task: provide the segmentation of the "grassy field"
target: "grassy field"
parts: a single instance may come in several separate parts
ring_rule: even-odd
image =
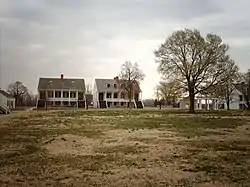
[[[0,186],[103,186],[107,187],[111,186],[122,187],[129,186],[133,187],[140,186],[190,186],[213,187],[228,186],[250,186],[250,113],[240,111],[200,112],[196,114],[190,114],[177,110],[106,110],[68,111],[24,111],[9,115],[0,116]]]

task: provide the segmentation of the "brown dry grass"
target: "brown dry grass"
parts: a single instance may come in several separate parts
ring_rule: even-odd
[[[35,111],[16,113],[8,116],[0,117],[0,186],[7,186],[108,186],[199,186],[203,187],[214,186],[250,186],[250,141],[249,137],[250,121],[249,115],[236,113],[236,118],[231,111],[227,116],[225,112],[221,113],[200,113],[196,115],[191,115],[176,111],[172,112],[167,110],[148,110],[138,111],[134,110],[86,111],[69,111],[49,111],[45,112]]]

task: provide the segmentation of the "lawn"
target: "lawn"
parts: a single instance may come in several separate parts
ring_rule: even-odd
[[[195,114],[190,114],[180,110],[100,110],[32,111],[25,111],[14,113],[10,115],[0,116],[0,186],[103,186],[107,187],[112,186],[120,187],[129,186],[188,186],[214,187],[227,186],[250,186],[250,113],[245,111],[218,111],[210,112],[206,111]]]

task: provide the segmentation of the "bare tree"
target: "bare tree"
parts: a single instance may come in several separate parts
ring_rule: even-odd
[[[250,110],[250,70],[249,68],[247,73],[243,73],[241,76],[241,90],[247,105],[247,109]]]
[[[92,94],[93,92],[92,85],[91,84],[87,84],[85,87],[85,93],[88,94]]]
[[[154,104],[156,108],[159,104],[159,108],[161,109],[162,103],[162,97],[161,96],[163,95],[160,94],[160,90],[158,86],[156,86],[155,97],[156,95],[155,103]]]
[[[123,89],[125,89],[126,90],[128,94],[129,104],[129,108],[131,108],[131,104],[132,96],[133,92],[138,88],[139,88],[139,82],[143,80],[145,76],[141,69],[139,69],[139,67],[137,63],[133,63],[128,61],[122,65],[120,74],[121,80],[122,81],[121,84],[123,85]],[[139,91],[138,89],[137,91]]]
[[[233,60],[229,60],[227,64],[224,64],[228,66],[226,69],[226,71],[224,73],[226,79],[225,80],[225,81],[217,85],[211,86],[207,91],[206,89],[205,93],[217,97],[222,100],[225,100],[227,105],[227,110],[230,110],[230,103],[232,99],[231,95],[232,93],[235,89],[240,77],[239,74],[239,69],[238,67]]]
[[[224,74],[228,66],[224,65],[229,62],[229,57],[226,53],[228,49],[228,45],[224,44],[219,36],[212,34],[208,34],[204,38],[198,30],[184,29],[186,30],[180,30],[173,32],[171,36],[167,38],[165,42],[155,51],[156,61],[158,64],[158,70],[161,74],[167,78],[171,78],[180,83],[181,87],[185,89],[189,94],[190,104],[189,111],[194,113],[194,99],[196,94],[206,90],[213,86],[225,81],[226,78]]]
[[[11,84],[8,86],[8,90],[7,90],[10,94],[14,96],[16,100],[16,105],[19,106],[17,105],[22,105],[25,99],[25,98],[29,97],[29,95],[27,87],[23,85],[23,83],[19,81],[15,81],[17,82]]]
[[[163,99],[169,103],[169,102],[173,105],[175,104],[176,100],[180,97],[183,92],[183,91],[179,83],[173,80],[170,80],[166,81],[161,81],[158,86],[159,93],[162,99]]]

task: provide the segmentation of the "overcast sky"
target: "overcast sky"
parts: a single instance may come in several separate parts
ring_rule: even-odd
[[[84,77],[87,83],[93,84],[94,78],[112,78],[117,75],[123,62],[127,60],[137,62],[146,75],[145,79],[142,83],[143,99],[153,97],[155,87],[160,78],[154,58],[153,52],[175,29],[190,28],[197,28],[204,34],[211,32],[218,34],[231,46],[230,53],[242,71],[250,68],[250,21],[249,0],[240,0],[234,1],[224,0],[121,0],[0,0],[0,29],[1,35],[0,88],[6,88],[9,83],[19,80],[23,82],[31,91],[36,92],[39,77],[59,77],[62,72],[67,77]]]

